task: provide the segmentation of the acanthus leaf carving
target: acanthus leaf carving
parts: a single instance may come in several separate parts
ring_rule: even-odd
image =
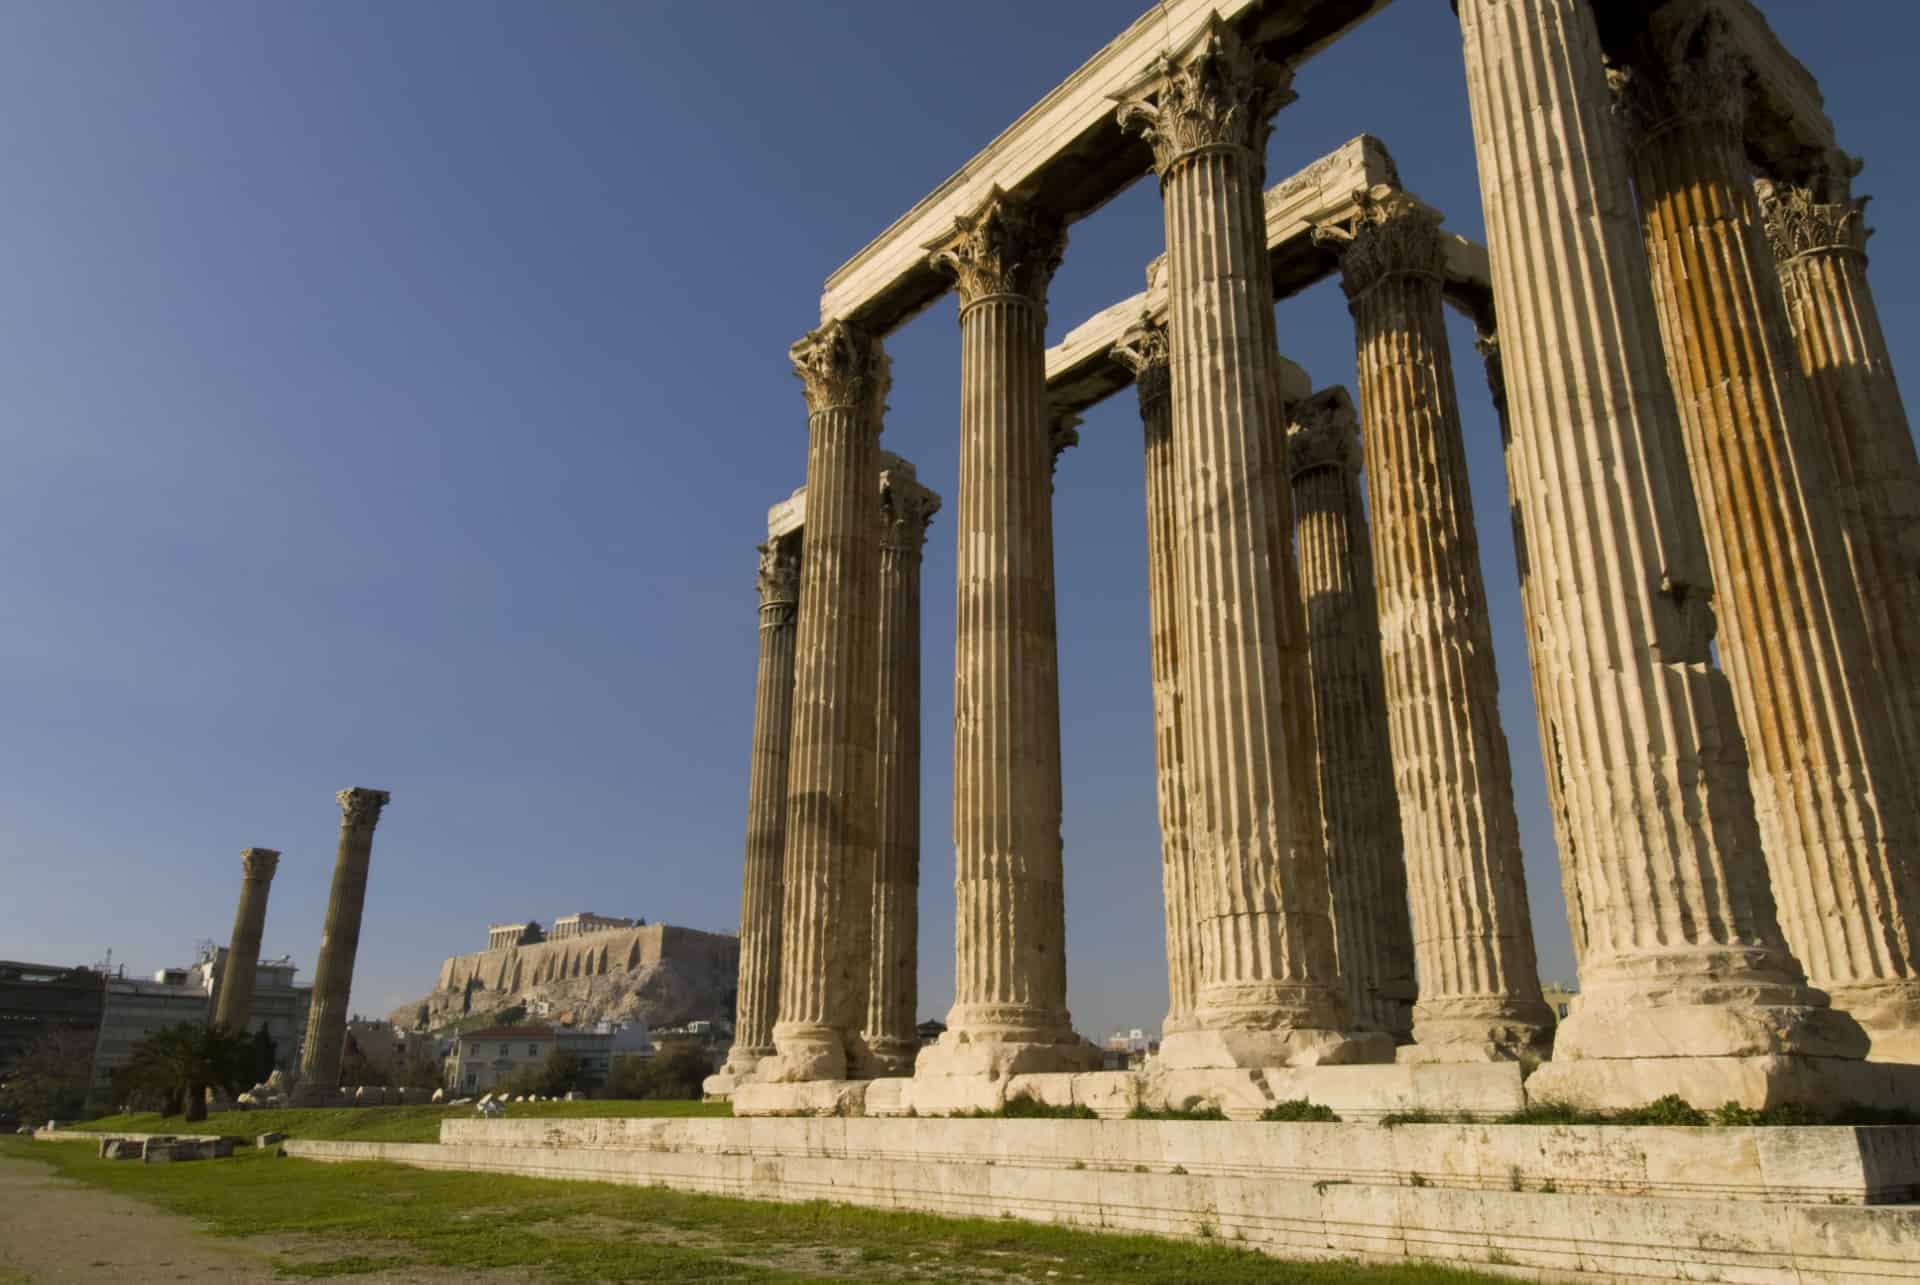
[[[1614,111],[1639,144],[1682,121],[1703,122],[1738,130],[1744,123],[1750,68],[1740,51],[1724,16],[1703,7],[1688,11],[1678,19],[1653,23],[1642,29],[1622,58],[1609,60],[1605,76],[1614,97]]]
[[[1123,130],[1141,132],[1154,150],[1156,171],[1164,178],[1181,158],[1201,149],[1226,146],[1246,149],[1262,170],[1272,114],[1294,100],[1291,68],[1270,61],[1248,47],[1242,37],[1215,14],[1186,49],[1159,57],[1147,77],[1118,97],[1117,121]]]
[[[890,364],[880,342],[853,324],[836,318],[803,337],[789,349],[796,374],[802,381],[810,412],[816,414],[831,408],[870,409],[877,418],[884,408],[884,400],[890,384]]]
[[[1445,241],[1439,213],[1404,192],[1381,185],[1356,196],[1357,213],[1343,222],[1317,225],[1311,234],[1314,243],[1336,252],[1341,261],[1343,289],[1350,300],[1356,300],[1389,276],[1412,273],[1440,280],[1445,270]]]
[[[373,829],[379,819],[382,810],[391,800],[390,792],[362,787],[355,787],[339,791],[336,795],[336,801],[343,811],[343,825],[349,829]]]
[[[1044,307],[1048,284],[1063,258],[1066,241],[1065,226],[1059,219],[1013,197],[995,185],[974,213],[955,217],[953,231],[926,246],[931,266],[955,278],[962,308],[993,296],[1019,296]]]
[[[918,556],[924,547],[927,531],[933,517],[941,509],[941,496],[919,483],[913,465],[897,456],[884,453],[880,476],[880,496],[881,546],[884,551]]]
[[[1760,179],[1755,184],[1764,228],[1776,259],[1782,263],[1801,254],[1824,250],[1842,250],[1863,253],[1872,231],[1865,223],[1867,197],[1822,201],[1812,187]]]
[[[796,533],[772,539],[758,546],[759,561],[757,588],[763,613],[784,608],[790,609],[798,602],[802,552],[800,536]]]
[[[1145,316],[1124,332],[1111,351],[1114,358],[1133,372],[1139,399],[1143,411],[1155,402],[1170,396],[1170,340],[1166,323]]]
[[[1355,473],[1361,468],[1358,418],[1350,395],[1344,387],[1336,385],[1315,393],[1295,406],[1288,425],[1286,442],[1289,474],[1295,476],[1316,468],[1338,467]]]

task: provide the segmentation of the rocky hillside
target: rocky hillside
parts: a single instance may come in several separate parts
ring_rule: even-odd
[[[738,938],[656,924],[595,933],[562,941],[510,947],[451,957],[443,963],[434,989],[423,999],[394,1009],[390,1019],[400,1028],[440,1030],[467,1020],[521,1005],[536,1019],[582,1025],[604,1020],[645,1022],[651,1029],[698,1020],[732,1021],[738,963]]]

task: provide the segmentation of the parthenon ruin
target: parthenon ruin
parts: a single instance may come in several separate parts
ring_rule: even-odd
[[[1747,0],[1456,0],[1488,245],[1452,234],[1367,135],[1267,189],[1266,140],[1292,98],[1292,75],[1386,0],[1168,0],[1138,20],[826,281],[819,322],[791,348],[809,411],[805,487],[772,509],[759,563],[759,637],[735,1050],[708,1090],[753,1113],[939,1114],[1002,1103],[1009,1092],[1255,1113],[1277,1098],[1337,1099],[1384,1077],[1426,1077],[1460,1095],[1617,1108],[1675,1093],[1695,1104],[1912,1100],[1920,1077],[1920,466],[1866,277],[1864,204],[1814,84]],[[1106,1077],[1068,1014],[1051,472],[1082,411],[1132,384],[1142,414],[1152,683],[1170,1001],[1159,1056],[1142,1075]],[[889,378],[886,335],[952,289],[961,346],[954,762],[955,990],[943,1037],[916,1054],[920,550],[942,501],[879,444]],[[1564,1021],[1542,1001],[1444,307],[1471,318],[1501,424],[1534,705],[1581,991]],[[1162,195],[1166,247],[1133,293],[1045,348],[1046,296],[1072,224],[1151,171]],[[1274,302],[1334,276],[1353,321],[1358,387],[1320,386],[1281,353]]]

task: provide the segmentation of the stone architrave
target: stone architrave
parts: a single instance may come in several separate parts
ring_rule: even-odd
[[[889,380],[887,359],[879,342],[848,322],[832,321],[794,344],[792,354],[810,409],[805,550],[800,579],[787,801],[779,1016],[773,1034],[776,1056],[761,1062],[754,1078],[769,1083],[844,1079],[870,1070],[860,1033],[866,1018],[870,963],[871,907],[877,820],[875,738],[877,607],[879,565],[878,441]]]
[[[1667,380],[1624,142],[1610,112],[1599,38],[1588,0],[1461,0],[1458,5],[1513,443],[1514,500],[1522,506],[1533,574],[1552,569],[1528,596],[1530,641],[1545,658],[1542,721],[1564,771],[1563,798],[1584,937],[1580,1003],[1557,1031],[1553,1059],[1528,1080],[1530,1097],[1624,1106],[1670,1091],[1715,1107],[1742,1076],[1792,1092],[1810,1066],[1841,1066],[1865,1052],[1865,1033],[1806,983],[1780,932],[1747,780],[1747,763],[1726,678],[1712,661],[1712,588],[1672,392]]]
[[[356,786],[336,793],[342,816],[333,879],[316,966],[301,1064],[300,1098],[307,1101],[324,1101],[337,1090],[349,1011],[348,1005],[364,910],[373,835],[390,793]]]
[[[1183,768],[1179,645],[1181,602],[1176,536],[1176,491],[1171,424],[1170,351],[1165,323],[1144,318],[1125,334],[1113,353],[1133,371],[1144,433],[1148,589],[1158,808],[1162,844],[1164,910],[1170,1006],[1162,1027],[1163,1037],[1191,1027],[1202,968],[1202,914],[1196,898],[1205,885],[1195,878],[1187,821],[1187,790]]]
[[[1290,97],[1285,69],[1260,60],[1217,15],[1188,44],[1159,60],[1147,77],[1120,96],[1119,123],[1143,131],[1153,148],[1165,215],[1168,272],[1171,412],[1182,606],[1178,658],[1188,831],[1195,877],[1211,887],[1202,902],[1205,945],[1193,1028],[1165,1036],[1160,1055],[1166,1068],[1252,1067],[1387,1059],[1392,1039],[1382,1032],[1355,1034],[1339,978],[1313,766],[1302,753],[1312,736],[1302,619],[1292,583],[1291,523],[1261,188],[1270,117]]]
[[[1851,158],[1835,157],[1800,184],[1762,180],[1756,184],[1764,224],[1779,270],[1800,365],[1807,383],[1814,413],[1834,466],[1835,496],[1855,589],[1863,607],[1868,638],[1878,668],[1887,680],[1909,780],[1920,775],[1920,461],[1867,275],[1865,201],[1851,196],[1851,181],[1860,164]]]
[[[1416,1049],[1401,1050],[1401,1060],[1545,1060],[1555,1019],[1541,996],[1506,738],[1499,720],[1497,677],[1441,293],[1445,254],[1438,213],[1386,188],[1365,195],[1352,222],[1318,229],[1315,240],[1337,251],[1354,322],[1387,705],[1420,983],[1412,1024]]]
[[[1334,386],[1295,407],[1290,417],[1288,448],[1300,589],[1308,639],[1321,804],[1326,836],[1333,917],[1342,980],[1359,1025],[1392,1033],[1398,1043],[1410,1042],[1416,994],[1414,944],[1408,916],[1408,880],[1395,787],[1373,571],[1361,490],[1358,424],[1347,390]]]
[[[1920,1060],[1920,794],[1905,771],[1891,710],[1892,674],[1877,665],[1835,503],[1833,458],[1800,364],[1747,164],[1742,132],[1746,69],[1720,13],[1692,4],[1670,6],[1651,20],[1611,77],[1632,132],[1635,172],[1656,303],[1716,586],[1721,649],[1751,761],[1752,787],[1784,935],[1812,982],[1867,1027],[1876,1060]]]
[[[921,720],[921,563],[927,528],[940,506],[940,496],[919,483],[911,463],[882,451],[880,474],[880,533],[877,737],[878,757],[878,844],[873,893],[872,962],[865,1035],[877,1074],[911,1075],[919,1048],[917,1029],[918,911],[920,862]]]
[[[250,846],[242,852],[243,879],[227,956],[221,971],[214,1023],[234,1031],[244,1031],[249,1023],[270,888],[281,853],[275,850]]]
[[[1066,241],[1061,223],[993,189],[973,214],[959,219],[949,235],[927,246],[933,266],[957,279],[962,347],[961,465],[955,539],[957,545],[954,806],[956,861],[956,993],[944,1036],[918,1058],[917,1075],[1004,1075],[1084,1069],[1095,1053],[1073,1034],[1066,1003],[1060,742],[1051,495],[1054,438],[1045,398],[1045,296]]]
[[[796,626],[804,533],[797,530],[771,537],[758,548],[758,660],[743,883],[734,1041],[725,1066],[706,1090],[709,1095],[725,1092],[774,1054],[773,1028],[778,1016],[781,958],[783,877]]]
[[[1546,668],[1553,650],[1535,641],[1532,624],[1545,618],[1545,606],[1535,602],[1535,595],[1552,592],[1548,568],[1534,566],[1530,554],[1523,507],[1518,501],[1520,457],[1515,449],[1508,417],[1507,398],[1497,330],[1490,315],[1476,318],[1476,350],[1482,355],[1490,395],[1498,419],[1508,484],[1509,514],[1529,656],[1529,673],[1538,725],[1548,802],[1560,851],[1569,851],[1579,838],[1566,810],[1564,768],[1545,715],[1551,681]],[[1584,953],[1585,919],[1579,908],[1578,859],[1563,859],[1559,864],[1576,970]]]

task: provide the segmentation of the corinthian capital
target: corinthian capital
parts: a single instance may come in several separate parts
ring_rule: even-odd
[[[340,791],[336,795],[336,801],[343,811],[343,824],[346,828],[372,830],[379,820],[382,810],[390,801],[390,792],[362,787],[354,787]]]
[[[1797,255],[1824,250],[1842,250],[1864,254],[1867,239],[1872,233],[1863,220],[1868,198],[1843,197],[1836,201],[1821,201],[1813,187],[1762,180],[1755,182],[1764,227],[1777,261],[1784,263]]]
[[[1739,130],[1744,120],[1750,66],[1739,50],[1723,14],[1699,4],[1680,4],[1671,6],[1641,28],[1628,47],[1608,65],[1607,78],[1615,100],[1615,111],[1639,143],[1680,122],[1701,122]]]
[[[242,851],[243,877],[247,879],[271,880],[275,874],[281,853],[276,850],[257,847],[250,847]]]
[[[793,606],[798,600],[802,550],[800,533],[795,533],[771,539],[758,547],[759,560],[757,587],[762,609],[780,606]]]
[[[1117,119],[1123,130],[1138,130],[1154,148],[1156,170],[1164,179],[1176,161],[1200,149],[1237,146],[1263,161],[1273,113],[1293,100],[1291,69],[1269,61],[1248,48],[1237,32],[1215,14],[1192,42],[1180,51],[1159,57],[1147,77],[1120,95]]]
[[[883,452],[881,457],[880,490],[883,549],[918,555],[923,548],[927,529],[933,517],[941,508],[941,496],[919,483],[913,465],[899,456]]]
[[[949,234],[927,245],[932,267],[955,277],[962,307],[991,296],[1018,296],[1044,306],[1048,286],[1065,253],[1066,233],[1060,220],[1011,197],[996,185],[975,213],[957,217]]]
[[[1157,401],[1164,399],[1170,394],[1170,346],[1166,322],[1144,316],[1124,333],[1111,351],[1114,358],[1131,370],[1134,376],[1140,404],[1143,412]]]
[[[1344,386],[1334,385],[1315,393],[1295,406],[1287,431],[1288,473],[1294,477],[1316,468],[1335,467],[1357,473],[1360,467],[1360,454],[1357,416],[1350,396]]]
[[[1382,185],[1359,196],[1357,213],[1347,221],[1316,226],[1311,234],[1315,243],[1332,250],[1340,258],[1344,289],[1350,300],[1356,300],[1384,279],[1397,274],[1415,273],[1440,279],[1445,268],[1445,251],[1439,213],[1406,193]]]
[[[1507,412],[1507,392],[1502,354],[1497,330],[1489,326],[1482,326],[1476,332],[1475,347],[1483,359],[1489,392],[1497,413],[1504,423]]]
[[[836,319],[811,332],[791,346],[790,353],[797,376],[802,380],[810,413],[819,413],[831,408],[871,409],[878,416],[890,384],[890,365],[881,343],[853,324]]]

